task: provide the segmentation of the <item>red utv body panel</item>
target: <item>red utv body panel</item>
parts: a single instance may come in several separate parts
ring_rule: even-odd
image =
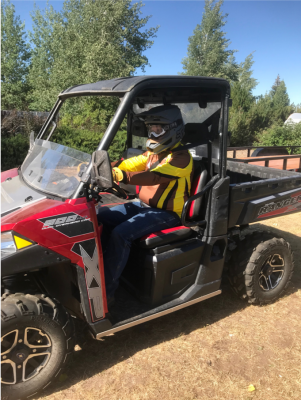
[[[15,169],[6,170],[8,171],[1,172],[1,183],[5,181],[8,178],[12,178],[18,175],[18,168],[13,168]]]
[[[2,218],[1,232],[11,230],[35,242],[40,245],[56,252],[69,259],[72,264],[76,264],[84,270],[85,274],[88,294],[92,290],[97,292],[97,288],[103,304],[104,315],[107,311],[107,305],[105,289],[105,284],[102,249],[100,238],[102,227],[98,225],[94,203],[92,202],[87,202],[85,198],[61,201],[46,199],[27,206],[8,215]],[[105,317],[95,312],[95,301],[93,310],[93,300],[89,294],[90,310],[93,323],[94,322]],[[89,270],[89,266],[84,263],[85,258],[95,268],[92,276]]]

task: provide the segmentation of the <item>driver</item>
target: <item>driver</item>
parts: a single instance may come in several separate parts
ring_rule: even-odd
[[[114,294],[118,284],[119,278],[127,262],[132,242],[145,235],[161,230],[179,226],[183,205],[190,195],[193,167],[193,160],[188,150],[179,149],[181,139],[184,135],[184,125],[180,109],[174,105],[167,105],[153,108],[136,116],[145,122],[148,134],[148,139],[146,143],[147,150],[144,154],[121,161],[112,162],[113,181],[140,186],[139,201],[127,203],[110,208],[103,207],[98,210],[98,222],[104,225],[102,236],[107,245],[103,243],[104,253],[104,263],[107,297],[109,306],[114,303]]]

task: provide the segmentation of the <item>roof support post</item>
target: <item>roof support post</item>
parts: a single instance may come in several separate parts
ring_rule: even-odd
[[[123,97],[116,112],[107,129],[97,149],[98,150],[108,150],[108,149],[118,130],[128,110],[129,106],[131,103],[134,91],[130,91],[132,92],[127,92]]]
[[[130,105],[134,98],[135,90],[126,93],[123,97],[120,104],[104,135],[97,149],[98,150],[108,150],[108,149],[118,130],[125,116],[128,111]],[[79,197],[85,183],[81,182],[73,196],[75,198]],[[92,162],[91,160],[85,173],[86,177],[90,174],[92,167]]]
[[[222,111],[223,115],[222,126],[222,150],[220,155],[220,159],[221,165],[220,174],[221,178],[225,178],[226,177],[227,169],[227,149],[228,127],[228,123],[229,105],[230,97],[228,92],[224,93],[224,98],[222,104]]]
[[[58,98],[54,106],[50,112],[40,131],[37,136],[37,139],[42,139],[42,138],[44,134],[47,130],[52,120],[59,110],[63,102],[62,100]],[[50,138],[50,137],[46,139],[49,140]]]

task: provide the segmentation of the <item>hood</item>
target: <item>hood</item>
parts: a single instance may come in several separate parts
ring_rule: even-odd
[[[6,180],[10,180],[10,178],[12,178],[18,175],[18,168],[14,168],[6,171],[1,172],[1,182],[4,182]]]
[[[38,192],[26,185],[23,181],[19,175],[12,178],[1,183],[1,217],[26,206],[31,205],[36,202],[42,199],[46,199],[46,195]]]

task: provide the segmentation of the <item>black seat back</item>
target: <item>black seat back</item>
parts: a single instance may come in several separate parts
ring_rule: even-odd
[[[208,173],[205,165],[203,162],[194,160],[194,175],[192,184],[191,195],[192,196],[198,193],[203,189],[207,182],[208,177]],[[192,202],[189,209],[188,214],[188,218],[194,220],[198,219],[203,213],[204,206],[203,205],[203,197],[200,197]]]

